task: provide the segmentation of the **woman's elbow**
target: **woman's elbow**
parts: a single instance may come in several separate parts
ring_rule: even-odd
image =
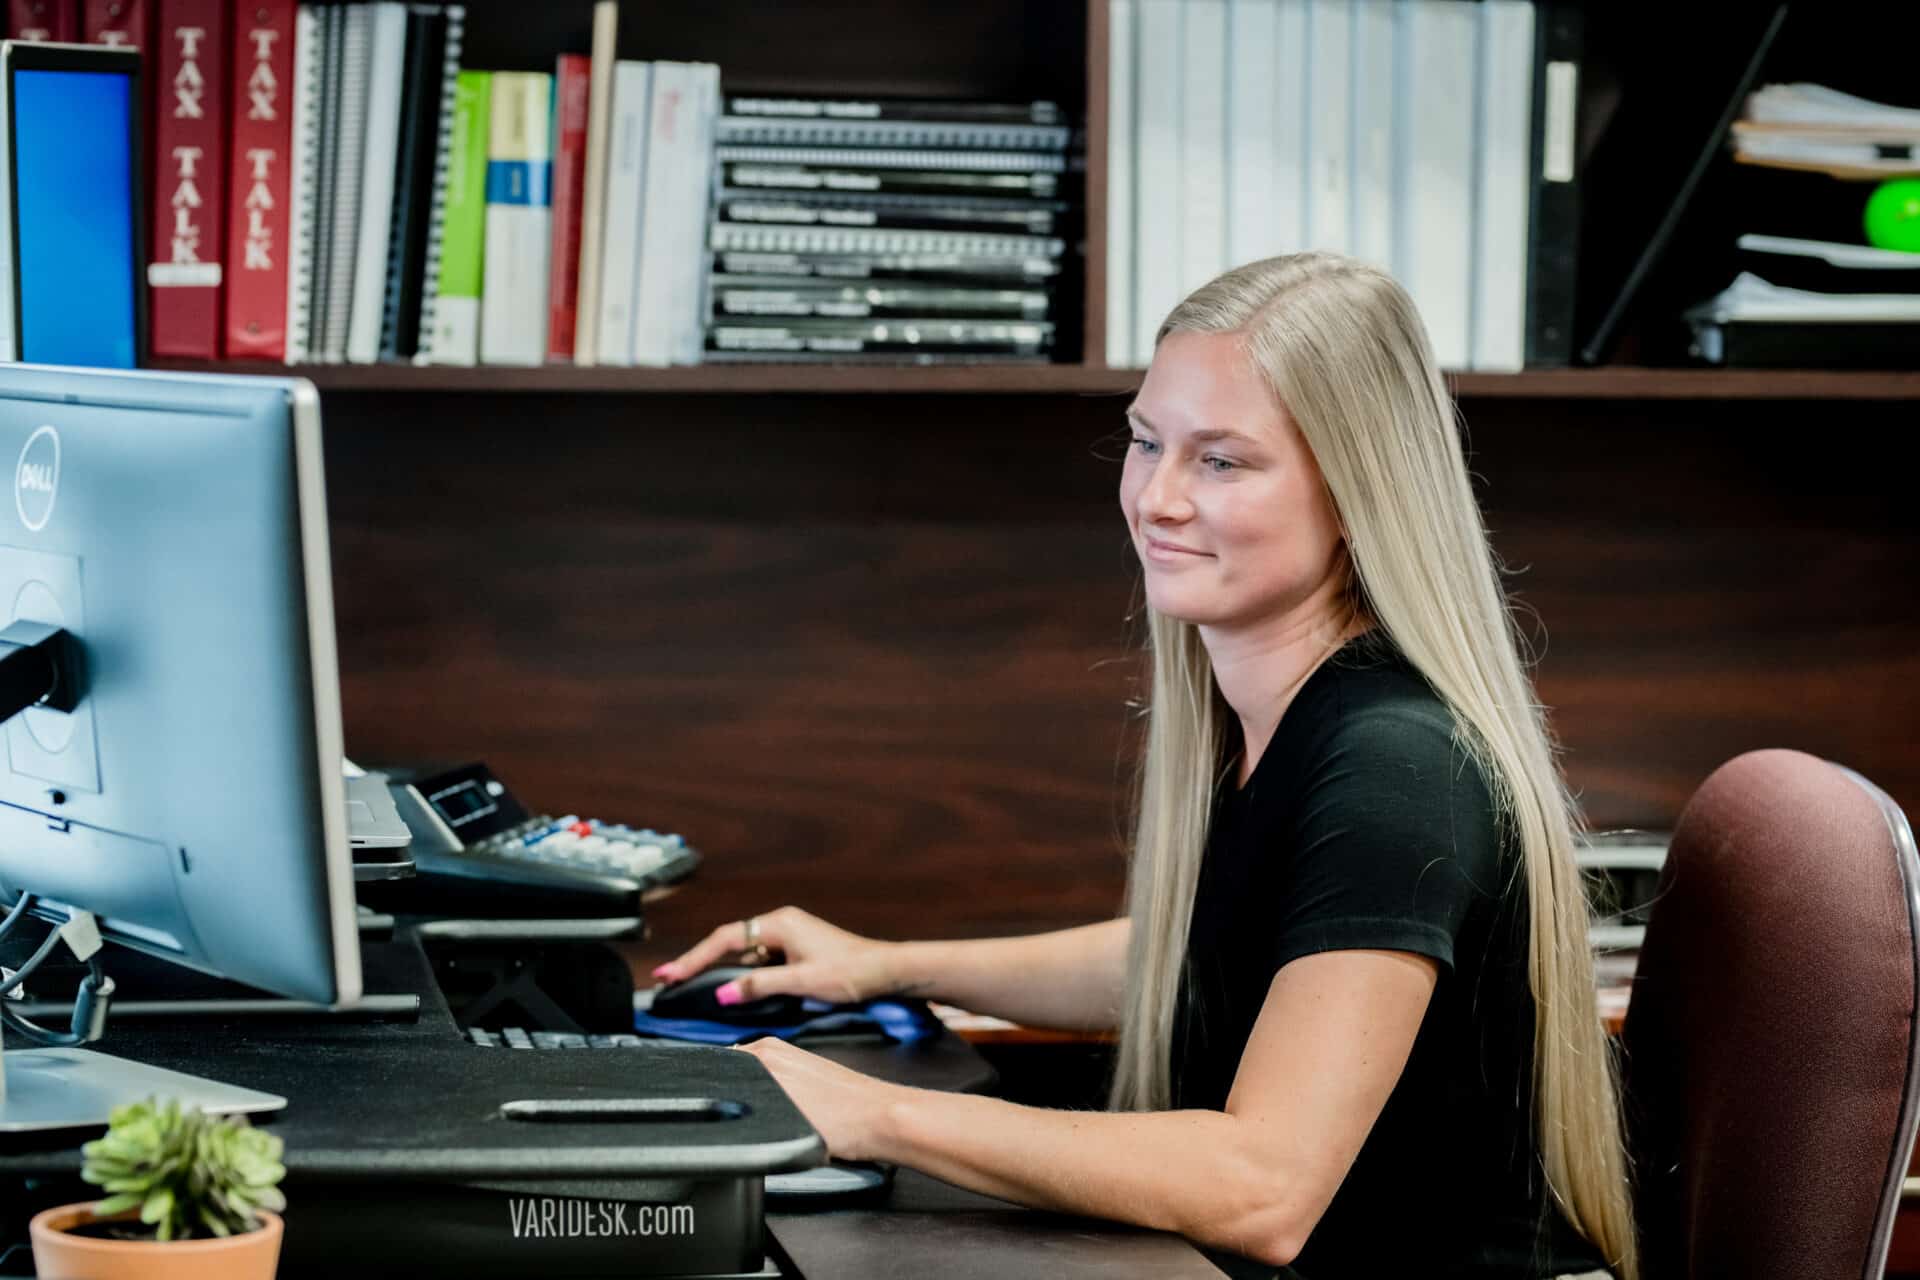
[[[1254,1176],[1234,1180],[1235,1185],[1221,1189],[1203,1223],[1184,1233],[1198,1242],[1245,1256],[1268,1266],[1281,1267],[1290,1266],[1300,1252],[1317,1219],[1300,1196],[1289,1189],[1287,1179],[1266,1168]]]

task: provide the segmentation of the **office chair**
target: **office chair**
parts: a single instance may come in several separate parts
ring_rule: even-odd
[[[1803,1280],[1867,1280],[1881,1276],[1915,1136],[1920,1075],[1916,993],[1920,988],[1920,863],[1911,826],[1895,801],[1854,771],[1797,751],[1766,750],[1740,755],[1715,771],[1692,797],[1676,825],[1635,977],[1623,1035],[1627,1127],[1646,1280],[1779,1276]]]

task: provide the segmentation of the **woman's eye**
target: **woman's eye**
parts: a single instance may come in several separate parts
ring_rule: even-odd
[[[1202,460],[1208,469],[1218,473],[1223,473],[1238,469],[1239,464],[1233,460],[1216,455],[1208,455]]]
[[[1158,442],[1143,437],[1133,436],[1132,443],[1140,454],[1151,456],[1157,454],[1160,447]]]

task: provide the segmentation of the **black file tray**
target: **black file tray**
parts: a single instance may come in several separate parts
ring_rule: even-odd
[[[366,946],[370,992],[417,991],[423,998],[418,1022],[193,1019],[168,1024],[132,1022],[111,1030],[102,1051],[282,1094],[289,1107],[263,1123],[286,1141],[288,1216],[280,1277],[364,1273],[475,1277],[758,1274],[763,1262],[762,1177],[825,1162],[823,1141],[753,1056],[729,1050],[700,1048],[522,1051],[477,1047],[462,1036],[434,986],[417,941]],[[0,1181],[78,1172],[78,1136],[57,1146],[0,1146]],[[92,1199],[97,1192],[58,1176],[44,1188],[62,1199]],[[545,1104],[546,1119],[510,1119],[528,1103]]]

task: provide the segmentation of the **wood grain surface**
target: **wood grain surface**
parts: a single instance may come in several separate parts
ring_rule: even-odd
[[[332,395],[325,402],[341,660],[349,752],[371,759],[485,758],[535,806],[679,829],[705,850],[703,918],[673,924],[688,933],[789,900],[879,936],[972,936],[1064,926],[1115,912],[1122,884],[1137,579],[1115,498],[1121,397]],[[1831,756],[1871,776],[1911,810],[1919,804],[1920,538],[1901,471],[1878,459],[1907,428],[1901,405],[1501,402],[1469,405],[1470,464],[1530,642],[1569,774],[1596,825],[1666,826],[1708,771],[1740,750],[1785,744]]]

